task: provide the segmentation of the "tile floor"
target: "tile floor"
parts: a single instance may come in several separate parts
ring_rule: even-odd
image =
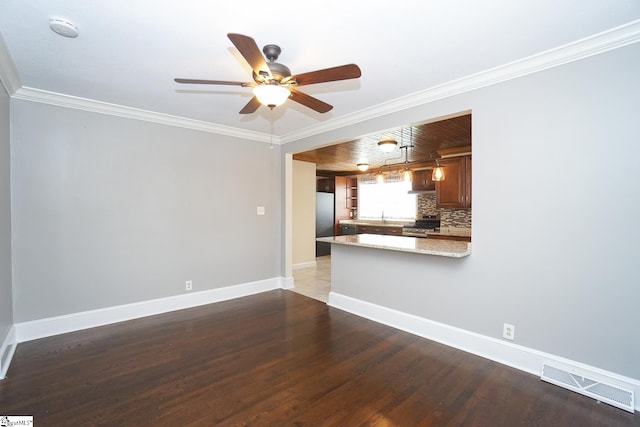
[[[293,270],[294,284],[294,292],[322,301],[326,303],[328,300],[328,295],[330,291],[331,279],[331,271],[330,256],[316,257],[316,267],[310,267]]]

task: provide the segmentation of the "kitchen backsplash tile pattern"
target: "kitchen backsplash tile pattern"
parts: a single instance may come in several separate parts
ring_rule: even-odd
[[[417,210],[419,215],[440,215],[441,224],[441,228],[471,228],[471,209],[456,209],[436,208],[436,197],[435,193],[417,194]]]

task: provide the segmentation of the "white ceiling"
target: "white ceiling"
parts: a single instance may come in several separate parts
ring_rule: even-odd
[[[640,0],[510,0],[367,1],[326,0],[321,2],[290,2],[185,0],[170,2],[150,0],[88,2],[84,0],[3,0],[0,4],[0,32],[15,66],[20,88],[17,93],[41,94],[45,91],[70,97],[76,97],[224,126],[240,130],[269,134],[272,121],[274,134],[280,137],[334,121],[449,82],[561,46],[640,19]],[[242,81],[250,81],[250,69],[226,36],[229,31],[252,36],[260,48],[267,43],[279,44],[283,51],[278,61],[289,66],[294,74],[350,63],[357,63],[363,71],[361,79],[300,87],[303,91],[333,105],[335,109],[325,114],[320,114],[290,101],[272,111],[261,106],[255,114],[241,115],[237,113],[251,98],[251,89],[231,86],[178,85],[173,77]],[[80,35],[75,40],[53,34],[48,25],[51,16],[68,20],[77,26]]]

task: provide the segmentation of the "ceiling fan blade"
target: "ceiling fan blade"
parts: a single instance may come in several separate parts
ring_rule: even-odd
[[[349,64],[340,66],[314,71],[291,76],[288,80],[295,80],[299,86],[334,81],[344,80],[358,78],[361,76],[361,69],[355,64]]]
[[[256,111],[259,106],[262,105],[255,96],[243,107],[243,109],[238,113],[243,114],[250,114]]]
[[[322,101],[316,98],[306,94],[297,90],[293,87],[290,87],[291,93],[290,99],[316,111],[320,113],[325,113],[331,110],[333,106]]]
[[[270,70],[261,52],[253,38],[241,34],[229,33],[228,37],[244,58],[248,62],[255,74],[259,75],[263,75],[267,74],[270,81],[273,77]]]
[[[189,84],[201,84],[224,85],[229,85],[240,86],[244,87],[255,86],[255,83],[240,82],[226,81],[212,80],[190,79],[179,78],[175,78],[174,81],[178,83]]]

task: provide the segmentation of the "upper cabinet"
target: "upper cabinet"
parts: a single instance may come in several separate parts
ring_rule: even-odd
[[[316,181],[316,191],[320,192],[321,193],[335,193],[336,189],[336,184],[334,179],[332,178],[324,178]]]
[[[471,208],[471,155],[447,158],[440,160],[440,164],[444,166],[445,180],[436,183],[436,205],[440,208]]]
[[[426,170],[421,170],[413,171],[412,184],[412,192],[420,192],[435,191],[435,184],[432,180],[432,169],[428,169]]]

